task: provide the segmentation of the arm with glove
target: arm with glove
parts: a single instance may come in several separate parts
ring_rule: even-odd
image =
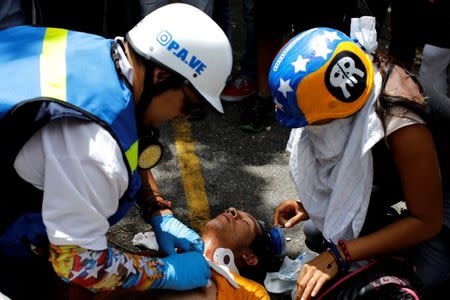
[[[167,201],[159,191],[151,171],[147,170],[140,173],[143,180],[143,187],[141,191],[139,202],[143,219],[153,227],[159,247],[167,255],[171,255],[177,252],[189,252],[194,251],[203,254],[204,248],[203,242],[198,234],[193,230],[189,228],[173,216],[171,209],[171,202]]]
[[[195,252],[190,252],[170,255],[163,258],[145,256],[124,252],[113,247],[102,250],[85,249],[76,245],[52,245],[50,247],[50,260],[57,275],[65,281],[82,286],[96,292],[126,289],[137,291],[153,290],[154,289],[187,290],[207,286],[210,275],[209,266],[202,254]]]
[[[132,291],[143,291],[157,289],[186,290],[206,286],[211,275],[209,266],[203,255],[203,244],[197,235],[185,226],[174,226],[179,223],[172,215],[161,216],[165,221],[160,223],[160,230],[157,234],[159,239],[160,247],[165,250],[176,247],[182,249],[189,249],[179,245],[175,238],[169,239],[165,235],[176,237],[180,235],[180,231],[189,233],[186,238],[199,243],[198,252],[194,251],[179,253],[166,250],[167,257],[149,257],[128,252],[108,245],[104,233],[110,228],[106,218],[114,212],[114,198],[118,202],[119,197],[126,188],[127,184],[121,168],[117,168],[116,173],[110,174],[101,168],[83,168],[78,159],[65,168],[50,168],[62,171],[53,176],[45,174],[54,179],[44,188],[47,192],[44,198],[44,218],[46,222],[50,240],[50,261],[57,275],[67,282],[76,284],[94,291],[108,291],[126,289]],[[59,201],[60,190],[77,191],[83,191],[71,193],[71,201]],[[80,180],[73,180],[75,173],[83,174]],[[85,191],[96,191],[91,195]],[[111,156],[113,160],[118,156]],[[67,176],[68,169],[71,176]],[[102,194],[101,198],[95,197]]]

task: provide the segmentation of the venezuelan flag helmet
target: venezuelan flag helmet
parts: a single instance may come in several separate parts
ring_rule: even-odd
[[[294,128],[302,127],[323,120],[346,118],[357,112],[365,103],[371,93],[373,85],[373,64],[370,58],[355,42],[342,32],[329,28],[313,28],[294,37],[280,50],[273,62],[269,74],[269,85],[276,107],[276,115],[279,122],[285,127]]]

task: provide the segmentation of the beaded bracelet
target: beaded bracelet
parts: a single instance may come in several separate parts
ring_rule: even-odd
[[[339,272],[346,272],[349,268],[349,266],[341,255],[340,256],[339,250],[338,250],[336,245],[330,240],[328,244],[328,250],[334,257],[336,261],[338,266]]]
[[[349,265],[352,261],[352,259],[350,253],[344,240],[339,240],[338,243],[339,249],[340,247],[342,254],[343,252],[344,258],[344,259],[347,265]]]

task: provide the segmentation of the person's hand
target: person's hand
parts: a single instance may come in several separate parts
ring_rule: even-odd
[[[296,300],[306,300],[317,296],[320,290],[326,282],[335,276],[338,272],[338,266],[333,255],[327,251],[325,251],[307,263],[302,266],[300,273],[297,280],[297,289]]]
[[[200,287],[208,286],[211,273],[209,265],[203,255],[197,252],[188,252],[186,253],[174,254],[164,258],[160,258],[160,263],[158,267],[163,269],[164,276],[153,283],[152,288],[176,290],[182,291],[183,290],[188,290]]]
[[[274,209],[273,220],[274,225],[276,226],[280,225],[288,228],[293,226],[301,221],[309,220],[309,217],[305,210],[303,206],[300,202],[293,200],[285,200],[279,205]]]
[[[188,252],[195,251],[203,255],[204,247],[204,243],[197,233],[182,223],[171,214],[165,214],[163,215],[157,215],[150,218],[150,223],[154,231],[159,247],[168,255],[176,254],[176,249],[180,250],[183,252]]]

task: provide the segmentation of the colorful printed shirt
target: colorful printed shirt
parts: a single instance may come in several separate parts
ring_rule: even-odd
[[[138,291],[146,290],[158,287],[164,277],[164,272],[165,268],[162,262],[156,257],[148,257],[135,254],[125,253],[111,247],[104,250],[90,250],[74,245],[69,245],[59,246],[50,244],[50,260],[57,275],[61,277],[64,281],[80,285],[94,292],[101,291],[109,291],[119,288],[125,288]]]

